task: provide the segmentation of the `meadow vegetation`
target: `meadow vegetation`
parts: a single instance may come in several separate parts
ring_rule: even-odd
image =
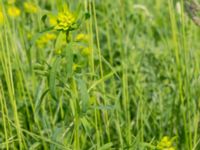
[[[0,149],[7,150],[116,150],[200,150],[200,144],[200,101],[200,26],[198,26],[198,13],[189,0],[82,0],[0,0]],[[186,2],[188,7],[184,7]]]

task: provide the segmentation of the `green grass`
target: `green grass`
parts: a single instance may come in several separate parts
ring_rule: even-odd
[[[1,10],[4,14],[5,20],[4,24],[0,26],[0,149],[5,150],[79,150],[107,150],[114,149],[127,150],[158,150],[157,146],[163,137],[168,136],[173,142],[173,146],[178,150],[200,150],[200,133],[199,129],[200,117],[200,43],[200,28],[184,12],[184,7],[179,14],[176,8],[177,1],[171,0],[66,0],[71,11],[75,13],[79,19],[85,15],[90,16],[87,20],[82,20],[78,29],[71,31],[66,39],[66,33],[52,30],[48,22],[49,16],[62,11],[65,2],[61,0],[51,0],[45,1],[31,0],[42,9],[36,14],[27,14],[23,8],[23,0],[18,0],[14,5],[21,9],[21,15],[12,19],[7,12],[8,5],[5,0],[0,1]],[[37,42],[47,33],[52,33],[56,35],[56,39],[50,40],[40,47]],[[73,39],[80,33],[88,34],[87,42],[78,42]],[[79,47],[89,48],[89,54]],[[184,6],[184,0],[180,0],[180,5]]]

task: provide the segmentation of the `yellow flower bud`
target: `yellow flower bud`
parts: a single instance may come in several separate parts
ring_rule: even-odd
[[[34,4],[30,2],[24,2],[24,8],[27,13],[37,13],[38,11],[38,7]]]
[[[15,6],[9,6],[7,12],[8,10],[8,15],[12,17],[16,17],[20,16],[21,12],[21,10]]]

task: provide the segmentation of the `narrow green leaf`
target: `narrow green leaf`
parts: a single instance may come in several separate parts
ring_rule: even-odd
[[[80,93],[80,97],[82,102],[82,111],[85,113],[87,111],[89,102],[89,95],[87,89],[87,87],[85,81],[84,81],[80,79],[79,78],[78,83]]]
[[[108,143],[99,148],[99,150],[107,150],[112,148],[113,144],[114,143]]]
[[[38,142],[34,143],[34,144],[30,146],[29,150],[35,150],[39,147],[41,143],[39,142]]]
[[[94,106],[90,107],[93,109],[106,110],[110,110],[114,109],[114,106],[112,105],[108,105],[110,106],[106,105],[108,106],[99,105],[101,106]]]
[[[42,95],[40,95],[42,96],[36,99],[35,108],[35,114],[37,115],[40,109],[41,104],[44,99],[44,98],[47,94],[49,91],[49,89],[46,89],[48,90],[44,91]],[[41,90],[40,87],[39,90]],[[38,90],[38,92],[39,92],[39,91]]]
[[[63,46],[64,45],[66,44],[65,38],[66,40],[66,34],[65,36],[64,32],[60,32],[56,40],[55,47],[56,50],[60,50]]]
[[[49,87],[51,96],[55,99],[57,99],[56,88],[56,77],[57,71],[59,67],[61,59],[62,58],[58,57],[53,64],[53,65],[50,71],[49,80]]]

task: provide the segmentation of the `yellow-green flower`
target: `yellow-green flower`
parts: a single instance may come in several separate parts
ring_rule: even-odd
[[[172,138],[171,140],[168,136],[164,136],[157,145],[157,148],[160,150],[175,150],[175,146],[174,148],[172,141],[174,140]]]
[[[17,1],[15,0],[7,0],[7,3],[9,4],[13,4]]]
[[[21,12],[20,9],[15,6],[9,6],[7,12],[8,10],[8,15],[12,17],[16,17],[20,16]]]
[[[38,11],[38,7],[34,4],[30,2],[24,2],[24,5],[23,3],[25,11],[28,13],[37,13]]]
[[[47,33],[45,34],[38,39],[36,43],[39,48],[43,48],[47,43],[56,39],[56,35],[52,33]]]
[[[90,37],[86,34],[81,33],[77,35],[75,40],[77,41],[81,41],[88,42],[89,38]]]
[[[55,27],[56,30],[68,31],[73,29],[73,25],[75,24],[76,20],[75,16],[70,12],[68,11],[66,11],[62,13],[59,13],[57,19],[57,23]]]
[[[89,56],[91,53],[92,49],[88,47],[82,49],[82,54],[86,56]]]
[[[52,33],[47,33],[45,36],[45,38],[49,41],[56,39],[56,35]]]
[[[1,26],[4,22],[5,21],[4,16],[2,11],[0,9],[0,24]]]

